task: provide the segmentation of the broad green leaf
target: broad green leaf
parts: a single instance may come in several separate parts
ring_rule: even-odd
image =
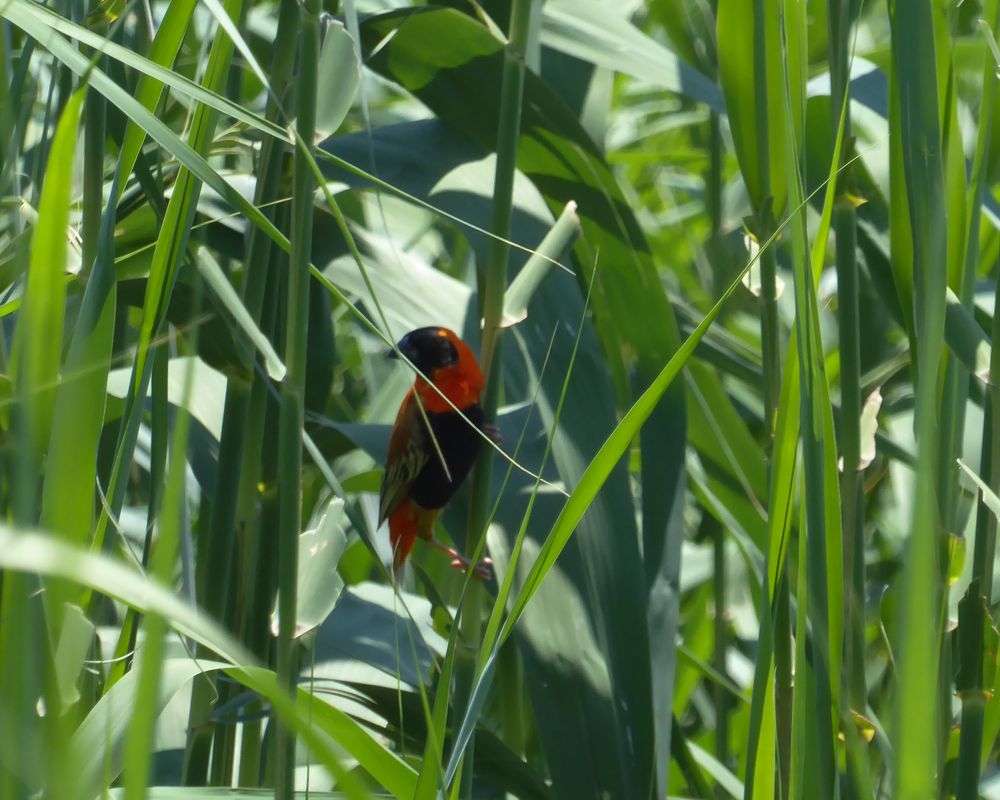
[[[989,379],[989,368],[991,357],[991,343],[981,327],[953,291],[949,288],[947,292],[945,314],[945,337],[950,348],[972,375],[980,381],[986,383]]]
[[[734,774],[703,748],[691,743],[690,747],[693,755],[698,764],[715,779],[716,783],[732,798],[744,798],[744,786],[738,777]]]
[[[359,663],[374,668],[393,687],[401,685],[406,692],[432,680],[437,659],[445,653],[446,643],[435,629],[431,604],[427,599],[406,591],[393,592],[392,587],[370,581],[346,588],[332,612],[324,619],[315,633],[314,650],[318,667],[322,671],[330,669],[333,662],[353,671]]]
[[[335,21],[327,26],[322,44],[319,66],[319,81],[317,87],[316,127],[318,136],[323,137],[333,134],[340,126],[353,104],[361,78],[360,66],[357,61],[355,43],[343,25]]]
[[[59,542],[43,534],[0,528],[0,567],[7,570],[37,573],[74,582],[127,604],[146,614],[155,613],[165,618],[173,629],[215,652],[226,665],[227,672],[248,688],[261,694],[326,766],[343,778],[344,772],[332,743],[336,743],[357,760],[373,778],[394,794],[410,796],[415,785],[416,773],[380,744],[358,724],[339,711],[300,689],[295,702],[278,683],[274,673],[257,665],[256,659],[206,615],[168,589],[107,557]]]
[[[541,39],[543,44],[599,66],[623,73],[703,103],[720,112],[724,111],[724,102],[719,87],[693,67],[656,41],[643,33],[616,9],[595,0],[551,0],[543,5]]]
[[[504,298],[503,326],[508,327],[525,319],[527,315],[527,308],[538,286],[565,251],[570,241],[578,234],[579,224],[575,214],[575,203],[571,201],[566,207],[553,227],[539,245],[536,251],[529,258],[507,288]]]
[[[56,668],[56,676],[63,709],[67,709],[80,700],[80,693],[77,686],[80,676],[80,670],[89,652],[94,639],[95,627],[79,606],[66,603],[61,616],[62,625],[55,648],[54,657]]]
[[[170,361],[169,370],[168,399],[171,404],[187,408],[188,412],[218,440],[221,433],[223,418],[223,405],[226,383],[226,377],[207,365],[197,357],[181,357]],[[108,378],[107,392],[114,397],[125,398],[129,389],[130,371],[127,367],[110,371]],[[194,361],[194,376],[192,394],[185,398],[184,387],[184,377],[190,361]]]
[[[300,636],[316,628],[327,618],[339,599],[344,586],[336,568],[347,544],[344,528],[346,520],[343,500],[335,498],[328,502],[325,509],[313,526],[299,535],[299,564],[296,635]],[[271,617],[272,630],[277,630],[277,609]]]
[[[161,678],[155,698],[137,696],[139,670],[131,670],[102,696],[76,730],[71,745],[83,767],[83,773],[78,777],[87,797],[97,796],[105,779],[113,780],[119,775],[122,767],[122,751],[136,702],[152,703],[158,715],[183,685],[201,673],[225,668],[226,664],[214,661],[199,661],[186,657],[168,657],[161,664]]]
[[[285,367],[270,341],[261,331],[256,322],[250,315],[239,296],[215,259],[207,249],[201,248],[196,259],[199,272],[238,326],[252,343],[263,358],[269,375],[276,381],[283,380],[286,371]]]

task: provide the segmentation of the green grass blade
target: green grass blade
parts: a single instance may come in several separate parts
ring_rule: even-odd
[[[268,374],[274,381],[281,381],[285,376],[287,369],[270,341],[260,329],[230,281],[224,273],[216,259],[206,250],[202,248],[196,261],[199,273],[216,296],[232,317],[235,323],[250,341],[263,359]]]
[[[942,635],[940,615],[942,588],[938,557],[941,517],[938,494],[941,465],[938,459],[938,374],[944,338],[947,238],[935,52],[934,25],[931,3],[924,0],[893,3],[890,12],[895,72],[899,88],[901,158],[908,197],[914,266],[914,315],[916,328],[917,404],[915,425],[918,445],[918,462],[911,531],[907,542],[901,600],[900,645],[894,736],[893,796],[905,800],[936,794],[940,779],[937,738],[942,711],[938,706],[939,647]]]
[[[47,449],[55,403],[61,357],[66,293],[67,236],[73,184],[72,179],[75,147],[85,89],[72,94],[59,123],[52,144],[33,237],[25,296],[13,344],[12,377],[21,396],[27,436],[22,451],[32,451],[38,460]],[[28,508],[33,504],[29,497]]]
[[[0,568],[57,577],[80,584],[142,611],[144,615],[156,614],[166,619],[174,630],[217,654],[233,677],[268,700],[277,714],[291,726],[327,767],[342,778],[345,774],[333,742],[339,745],[358,761],[373,778],[397,796],[412,796],[417,774],[349,717],[300,688],[297,693],[297,704],[277,681],[275,673],[257,665],[255,657],[199,609],[142,575],[110,558],[54,540],[48,535],[33,532],[17,533],[9,528],[0,528]],[[365,796],[355,791],[353,797]]]
[[[677,376],[731,295],[741,284],[742,275],[750,269],[751,261],[742,271],[692,333],[671,358],[657,377],[629,410],[607,439],[595,458],[591,461],[560,513],[522,587],[512,602],[512,607],[500,633],[500,642],[505,640],[560,554],[596,495],[645,422],[654,411],[660,399]]]
[[[302,445],[309,322],[309,288],[313,232],[315,183],[311,153],[315,137],[319,51],[319,23],[320,5],[318,0],[307,0],[302,11],[299,30],[299,66],[296,89],[297,137],[305,146],[296,150],[294,161],[289,259],[284,317],[285,327],[285,360],[288,372],[281,386],[278,451],[280,466],[278,478],[278,621],[276,655],[278,681],[291,689],[297,684],[298,654],[295,639],[298,593],[298,539],[302,526]],[[295,746],[294,732],[279,723],[274,741],[276,797],[280,800],[291,798],[294,790]]]
[[[170,452],[170,459],[162,501],[162,512],[159,517],[157,544],[151,559],[150,577],[167,587],[173,574],[180,542],[187,464],[186,456],[190,419],[185,409],[186,401],[175,420]],[[154,725],[157,714],[157,705],[147,701],[136,703],[125,746],[124,761],[124,783],[126,800],[142,800],[148,785],[154,738]],[[136,692],[140,698],[157,697],[165,651],[166,623],[161,617],[154,615],[145,619],[145,636]],[[189,397],[193,378],[193,362],[189,362],[183,393]]]

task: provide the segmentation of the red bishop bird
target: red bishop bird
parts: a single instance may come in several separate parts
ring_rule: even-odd
[[[484,433],[483,413],[479,403],[484,386],[484,378],[472,349],[452,331],[444,327],[430,326],[411,331],[398,342],[398,349],[420,372],[401,403],[390,437],[380,495],[380,524],[388,519],[395,570],[399,571],[412,550],[415,540],[420,538],[444,551],[452,560],[452,566],[463,569],[469,566],[470,560],[433,539],[433,527],[438,517],[471,469],[479,451]],[[475,566],[477,576],[489,577],[488,559]],[[390,351],[390,357],[397,357],[396,351]]]

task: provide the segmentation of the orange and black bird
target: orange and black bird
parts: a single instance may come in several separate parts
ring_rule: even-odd
[[[484,378],[472,349],[452,331],[444,327],[430,326],[411,331],[398,342],[398,349],[420,372],[401,403],[390,437],[380,495],[380,524],[388,520],[395,570],[401,569],[418,536],[447,553],[455,567],[464,568],[470,565],[468,559],[432,539],[436,520],[472,467],[479,451],[483,434],[483,413],[479,403],[484,384]],[[480,577],[488,576],[484,566],[476,565]],[[398,357],[393,349],[388,355]]]

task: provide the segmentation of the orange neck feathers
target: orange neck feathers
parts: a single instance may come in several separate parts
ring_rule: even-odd
[[[452,366],[434,370],[433,374],[428,376],[432,380],[438,391],[431,387],[426,380],[418,376],[413,386],[426,411],[437,413],[452,411],[452,406],[442,398],[441,393],[460,410],[479,402],[480,393],[485,385],[484,377],[473,353],[466,343],[456,336],[449,336],[459,355],[458,363]]]

